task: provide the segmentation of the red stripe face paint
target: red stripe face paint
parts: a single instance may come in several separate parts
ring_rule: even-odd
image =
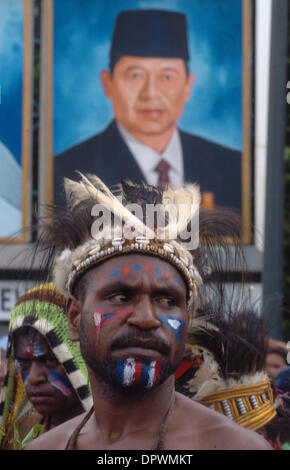
[[[142,362],[140,361],[136,361],[135,364],[134,380],[136,384],[137,384],[141,383],[142,379]]]
[[[26,358],[32,358],[34,354],[34,349],[33,345],[29,345],[25,346],[24,354]]]
[[[133,314],[133,311],[129,309],[119,309],[119,310],[111,312],[106,312],[106,313],[102,310],[97,310],[93,313],[94,323],[96,328],[97,334],[97,340],[99,335],[101,328],[108,326],[113,323],[117,321],[127,317]]]
[[[30,342],[30,344],[25,345],[24,349],[24,353],[25,357],[30,358],[42,356],[46,354],[47,353],[41,346],[38,341],[32,341],[34,342]]]

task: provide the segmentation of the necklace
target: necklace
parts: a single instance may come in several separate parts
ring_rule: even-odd
[[[154,444],[151,450],[162,450],[164,447],[164,439],[168,424],[170,416],[171,416],[175,403],[175,393],[173,390],[173,393],[169,407],[167,411],[159,429],[159,430],[155,445]]]

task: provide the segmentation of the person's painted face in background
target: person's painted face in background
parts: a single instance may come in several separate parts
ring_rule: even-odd
[[[102,71],[101,78],[106,95],[111,100],[116,120],[134,137],[142,141],[142,137],[146,136],[162,134],[175,129],[177,121],[183,113],[185,103],[189,100],[194,77],[187,74],[184,60],[176,58],[150,58],[123,56],[116,64],[112,74],[107,71]]]
[[[28,333],[18,334],[14,341],[16,364],[20,370],[28,398],[38,412],[43,415],[61,415],[75,406],[79,405],[79,401],[70,383],[62,366],[52,352],[44,338],[36,331],[32,329]]]
[[[182,359],[188,318],[187,313],[186,290],[183,280],[177,270],[167,262],[148,255],[131,254],[113,258],[94,268],[89,272],[83,301],[78,313],[74,306],[76,301],[72,300],[68,312],[71,331],[71,339],[76,340],[80,338],[81,352],[88,366],[96,377],[115,387],[124,387],[128,390],[149,389],[160,384],[174,373]]]
[[[266,357],[266,370],[268,374],[271,379],[275,379],[280,372],[285,368],[287,364],[286,363],[281,355],[274,353],[268,353]]]

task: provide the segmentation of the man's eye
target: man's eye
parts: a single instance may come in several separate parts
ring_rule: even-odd
[[[15,364],[17,368],[23,369],[27,368],[26,369],[30,366],[31,361],[28,359],[16,359]]]
[[[129,299],[129,295],[127,294],[121,293],[117,293],[109,296],[108,297],[109,300],[115,303],[120,303],[125,302]]]
[[[159,297],[157,300],[160,305],[166,307],[171,307],[177,304],[174,298],[170,297]]]
[[[130,71],[126,74],[128,78],[137,79],[135,78],[140,78],[141,76],[141,72],[139,71]]]
[[[47,358],[46,361],[46,366],[51,369],[57,367],[59,363],[56,358],[52,357],[53,358]]]
[[[167,73],[163,75],[163,79],[166,81],[170,81],[174,79],[174,75],[170,73]]]

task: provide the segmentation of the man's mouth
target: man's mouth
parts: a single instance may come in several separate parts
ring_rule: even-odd
[[[54,398],[51,394],[45,393],[37,393],[36,391],[36,393],[28,395],[28,400],[34,404],[40,404],[53,400]]]
[[[113,354],[120,354],[123,356],[131,355],[132,356],[139,356],[146,357],[154,359],[161,356],[160,354],[164,355],[168,355],[169,351],[169,348],[164,342],[153,339],[135,338],[127,338],[129,339],[117,340],[115,341],[111,349]]]
[[[158,119],[163,115],[164,111],[163,109],[159,109],[150,108],[146,109],[143,109],[139,110],[139,113],[143,115],[145,117],[149,119]]]

